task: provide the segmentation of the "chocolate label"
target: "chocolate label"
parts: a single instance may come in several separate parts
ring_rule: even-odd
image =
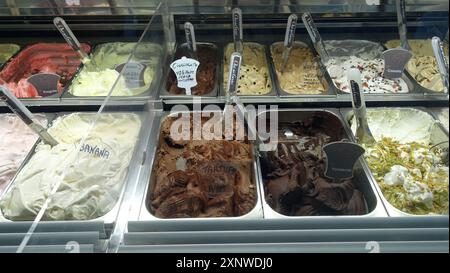
[[[115,70],[119,72],[119,73],[122,72],[123,68],[126,67],[124,72],[122,74],[125,80],[126,86],[131,89],[141,87],[145,85],[144,77],[144,73],[147,66],[143,64],[138,62],[131,62],[127,64],[126,63],[116,66]]]
[[[56,74],[50,73],[39,73],[41,74],[37,74],[30,76],[27,80],[30,84],[34,86],[38,93],[40,97],[46,97],[51,96],[58,93],[58,89],[57,89],[60,78],[60,76]]]
[[[284,44],[285,47],[291,48],[293,44],[295,38],[295,34],[298,17],[294,14],[293,14],[289,16],[286,30]]]
[[[175,61],[169,66],[174,72],[177,78],[177,87],[186,89],[186,95],[192,95],[191,88],[197,86],[196,76],[197,70],[200,63],[197,60],[189,58],[183,57]]]
[[[393,79],[402,77],[405,67],[411,58],[413,54],[411,52],[402,48],[396,48],[394,49],[390,49],[383,52],[382,56],[385,62],[385,68],[383,76],[384,78]]]
[[[342,141],[343,142],[334,142],[323,146],[323,150],[326,156],[326,165],[325,176],[329,178],[336,179],[347,179],[353,177],[354,166],[360,157],[364,154],[365,150],[359,145],[354,143]]]

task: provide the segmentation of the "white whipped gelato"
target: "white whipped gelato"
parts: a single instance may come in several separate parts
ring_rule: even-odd
[[[80,148],[80,142],[85,136],[94,117],[93,114],[74,113],[57,119],[48,131],[59,143],[54,148],[41,142],[37,147],[33,156],[26,166],[20,171],[11,190],[0,201],[0,208],[7,219],[14,220],[33,220],[48,197],[55,184],[61,181],[60,185],[44,215],[43,220],[85,220],[98,218],[109,212],[114,206],[119,198],[141,125],[140,118],[136,114],[120,113],[101,114],[89,135]]]
[[[391,167],[391,170],[384,177],[384,183],[389,186],[402,185],[406,192],[406,194],[401,197],[418,203],[423,203],[427,206],[431,208],[433,200],[433,195],[427,185],[414,180],[408,169],[400,165],[395,165]]]
[[[367,118],[370,129],[375,139],[379,142],[383,137],[388,137],[398,141],[403,144],[412,142],[416,142],[427,145],[430,144],[431,138],[431,129],[435,122],[432,116],[425,112],[416,109],[406,108],[373,108],[371,109],[367,109]],[[353,118],[351,122],[351,128],[354,134],[356,132],[356,122]],[[417,161],[424,160],[419,151],[414,157],[417,157]],[[404,156],[409,157],[406,153]]]

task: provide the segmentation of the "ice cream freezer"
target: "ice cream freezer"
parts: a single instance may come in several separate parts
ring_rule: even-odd
[[[442,54],[448,57],[448,4],[442,1],[406,3],[406,29],[399,28],[396,1],[386,1],[380,5],[333,1],[168,1],[86,1],[70,4],[65,1],[47,1],[41,5],[25,1],[0,1],[0,83],[34,113],[33,122],[40,124],[58,144],[50,144],[36,135],[0,100],[0,252],[372,252],[448,252],[448,89],[430,40],[434,35],[443,41]],[[193,129],[208,126],[203,133],[226,126],[225,110],[232,87],[243,106],[267,107],[258,113],[269,126],[275,113],[277,148],[264,152],[259,141],[250,139],[248,120],[231,130],[231,139],[196,139]],[[329,166],[349,159],[342,153],[333,161],[328,161],[327,145],[337,143],[355,148],[359,141],[357,125],[361,123],[351,104],[359,103],[348,73],[356,68],[360,72],[362,100],[367,104],[367,123],[375,139],[374,143],[359,143],[366,153],[356,159],[351,177],[333,178],[329,176]],[[87,57],[68,46],[52,22],[56,16],[63,17],[81,43],[80,48]],[[392,60],[384,57],[390,48],[411,56],[394,78],[384,73]],[[233,85],[234,53],[241,52],[239,84]],[[174,132],[189,135],[188,139],[174,137],[173,126],[184,120],[191,126]],[[312,14],[314,26],[311,39],[311,22],[302,18],[308,12]],[[297,16],[294,28],[287,21]],[[234,114],[230,120],[237,121],[240,115]],[[248,132],[238,139],[240,131]]]

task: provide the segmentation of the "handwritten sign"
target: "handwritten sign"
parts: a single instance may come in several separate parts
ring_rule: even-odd
[[[382,57],[385,62],[385,68],[383,76],[385,78],[392,79],[397,78],[401,78],[403,74],[405,67],[413,55],[411,52],[402,48],[391,49],[387,50],[382,53]]]
[[[144,72],[147,66],[143,64],[138,62],[131,62],[127,64],[125,63],[116,66],[115,70],[119,72],[120,73],[125,67],[125,71],[123,71],[123,76],[127,87],[131,89],[141,87],[145,85],[144,76]]]
[[[174,72],[177,78],[177,87],[186,89],[186,95],[192,95],[191,88],[197,86],[196,74],[200,63],[197,60],[189,58],[183,57],[175,61],[169,66]]]
[[[61,77],[59,75],[51,73],[39,73],[41,74],[36,74],[29,77],[27,80],[37,91],[40,97],[45,97],[51,96],[58,93],[58,84]]]

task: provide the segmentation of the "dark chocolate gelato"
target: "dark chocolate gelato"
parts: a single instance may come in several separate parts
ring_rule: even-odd
[[[357,190],[351,180],[334,180],[324,176],[325,168],[325,155],[321,147],[328,143],[342,140],[345,136],[343,128],[339,120],[331,114],[318,112],[304,120],[279,124],[279,143],[276,151],[267,154],[268,162],[263,162],[266,166],[262,168],[265,187],[266,200],[273,209],[282,215],[293,216],[334,215],[359,215],[367,213],[364,198],[361,192]]]
[[[217,49],[211,45],[197,43],[197,59],[200,63],[196,74],[197,86],[193,87],[191,91],[193,95],[204,95],[209,93],[213,91],[215,83],[217,64]],[[170,93],[178,95],[186,95],[185,89],[177,87],[178,82],[175,73],[171,70],[167,79],[166,88]],[[178,48],[175,54],[175,60],[180,59],[184,56],[187,57],[192,58],[191,54],[188,50],[186,46],[178,47]]]
[[[171,126],[178,117],[168,117],[162,124],[159,142],[153,174],[154,184],[148,198],[148,208],[156,217],[163,218],[219,217],[231,217],[245,215],[254,208],[257,198],[256,187],[252,172],[252,155],[251,144],[246,140],[241,141],[235,140],[174,140],[170,133]],[[210,118],[203,117],[200,123],[205,124]],[[192,138],[193,125],[191,116],[190,134]]]

